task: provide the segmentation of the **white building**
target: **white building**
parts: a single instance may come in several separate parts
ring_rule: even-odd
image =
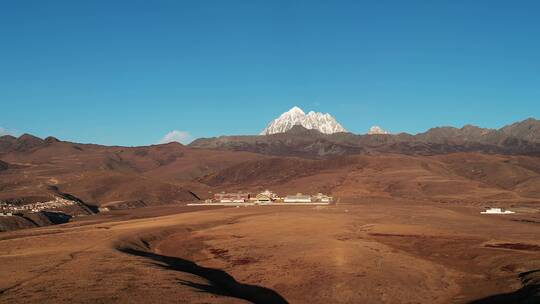
[[[311,196],[307,195],[304,195],[300,193],[299,193],[295,195],[289,195],[285,197],[284,202],[285,203],[311,203],[312,201]]]
[[[227,193],[221,192],[223,193],[218,193],[214,195],[214,200],[221,203],[242,203],[247,202],[250,200],[250,196],[252,196],[248,193]]]
[[[329,203],[331,202],[333,198],[329,196],[325,195],[321,193],[318,193],[312,197],[313,201],[318,202],[325,203]]]
[[[483,214],[514,214],[515,212],[508,210],[504,210],[501,208],[486,208],[486,210],[480,213]]]

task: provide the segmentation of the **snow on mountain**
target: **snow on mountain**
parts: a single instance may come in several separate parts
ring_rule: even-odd
[[[381,134],[389,134],[389,132],[385,131],[385,130],[378,126],[373,126],[368,130],[368,134],[370,135]]]
[[[311,111],[306,115],[303,110],[296,106],[282,114],[276,119],[271,122],[259,135],[266,135],[279,133],[283,133],[291,129],[295,125],[300,125],[308,129],[314,129],[326,134],[330,134],[340,132],[348,132],[328,113],[325,114]]]
[[[282,114],[276,119],[271,122],[259,135],[265,135],[285,132],[291,129],[295,125],[301,124],[306,115],[300,108],[295,106],[288,111]]]

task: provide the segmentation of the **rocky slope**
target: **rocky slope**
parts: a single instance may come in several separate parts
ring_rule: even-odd
[[[30,213],[23,215],[16,215],[12,216],[0,217],[0,232],[39,227],[61,224],[69,222],[72,216],[61,212],[53,212],[44,211],[35,213]]]

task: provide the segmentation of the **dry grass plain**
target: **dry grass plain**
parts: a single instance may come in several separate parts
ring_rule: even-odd
[[[528,303],[535,303],[540,265],[540,217],[537,212],[503,216],[480,216],[478,207],[391,198],[353,199],[343,200],[337,205],[322,207],[263,206],[242,208],[192,209],[181,207],[146,208],[95,216],[67,224],[5,233],[0,235],[0,303],[312,303]]]

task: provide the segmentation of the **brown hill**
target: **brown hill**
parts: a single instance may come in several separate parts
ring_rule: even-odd
[[[23,134],[15,141],[12,144],[9,148],[13,151],[22,152],[29,151],[33,149],[42,145],[45,141],[40,138],[37,137],[29,134]]]
[[[197,148],[239,151],[246,151],[270,155],[285,156],[320,157],[349,154],[358,154],[366,150],[348,143],[354,141],[355,135],[348,133],[343,133],[327,135],[314,130],[308,130],[301,126],[295,126],[286,133],[282,133],[260,136],[223,136],[215,138],[202,139],[198,139],[192,142],[188,147]]]
[[[16,137],[9,135],[3,135],[5,136],[0,136],[0,153],[2,153],[4,151],[8,151],[8,150],[13,144],[17,139]]]
[[[533,118],[529,118],[529,119],[506,126],[501,129],[501,132],[508,135],[525,140],[532,142],[540,142],[540,121]]]
[[[19,142],[33,142],[24,149],[14,146],[0,155],[4,163],[9,162],[11,165],[0,173],[0,200],[13,200],[34,201],[45,200],[57,195],[49,186],[55,186],[63,192],[71,194],[89,204],[97,206],[115,204],[130,204],[134,202],[139,206],[152,205],[197,200],[197,193],[206,193],[208,186],[191,181],[195,178],[243,161],[264,158],[264,156],[243,152],[224,152],[208,150],[195,150],[176,143],[143,147],[113,147],[65,142],[50,139],[43,141],[25,135]]]
[[[479,127],[471,125],[467,125],[461,128],[449,127],[440,127],[432,128],[427,131],[423,133],[420,133],[415,136],[415,139],[420,141],[436,143],[444,143],[449,141],[460,142],[486,142],[485,138],[490,135],[497,131],[496,130],[479,128]]]
[[[216,191],[232,189],[257,191],[267,187],[283,193],[292,193],[301,192],[312,193],[321,191],[331,193],[339,197],[396,197],[417,199],[474,202],[505,201],[511,203],[521,201],[534,201],[540,197],[540,157],[489,155],[474,153],[456,153],[447,155],[427,156],[411,156],[392,154],[343,156],[330,159],[316,160],[292,158],[271,158],[242,163],[204,177],[198,180],[211,187]]]

